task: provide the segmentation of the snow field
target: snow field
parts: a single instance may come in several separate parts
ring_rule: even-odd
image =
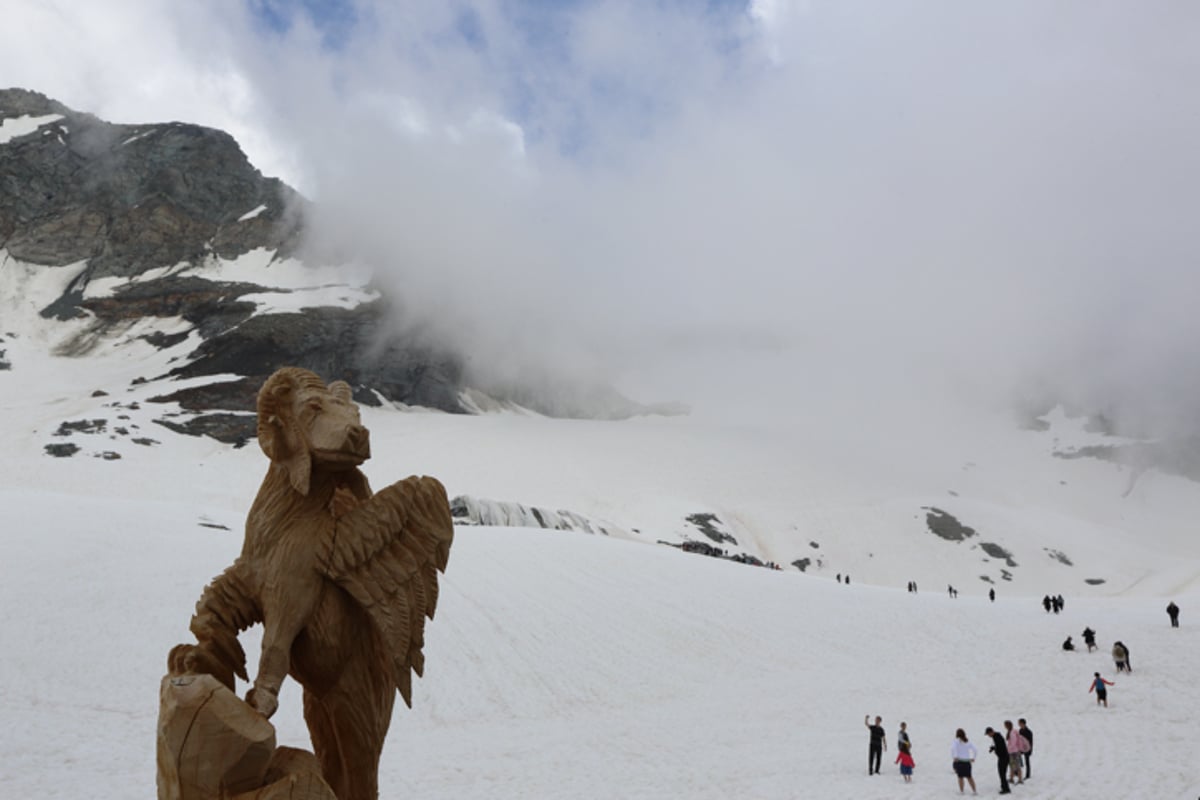
[[[1187,664],[1198,643],[1188,618],[1196,596],[1179,598],[1185,627],[1172,631],[1157,599],[1069,598],[1063,615],[1046,615],[1033,597],[987,600],[832,583],[604,537],[523,529],[459,528],[436,615],[426,630],[427,675],[414,685],[414,709],[397,708],[382,770],[382,797],[418,791],[428,797],[846,797],[947,796],[957,793],[948,763],[949,740],[959,725],[981,747],[983,727],[1026,716],[1036,735],[1034,779],[1020,791],[1029,798],[1177,797],[1196,793],[1200,780],[1192,771],[1192,711],[1200,696]],[[0,669],[0,699],[9,722],[0,733],[0,796],[77,797],[81,782],[98,798],[142,798],[151,792],[157,688],[169,646],[187,639],[187,619],[204,583],[226,566],[240,549],[240,532],[199,527],[204,507],[5,489],[6,554],[0,578],[6,656]],[[883,776],[866,777],[864,714],[881,714],[890,739]],[[287,683],[276,719],[281,743],[306,746],[297,685]],[[913,786],[905,788],[891,763],[899,720],[908,721],[917,765]],[[1061,653],[1059,642],[1089,624],[1099,632],[1100,652]],[[1114,677],[1107,649],[1117,637],[1129,644],[1135,673]],[[1115,681],[1108,710],[1097,708],[1086,688],[1093,670]],[[994,763],[984,747],[975,772],[984,795],[995,791]],[[253,675],[256,637],[245,637]],[[47,783],[47,773],[76,779]]]

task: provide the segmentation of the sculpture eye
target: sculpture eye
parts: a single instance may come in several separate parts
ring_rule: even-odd
[[[323,411],[323,407],[320,401],[315,400],[308,403],[308,410],[315,414],[319,414]]]

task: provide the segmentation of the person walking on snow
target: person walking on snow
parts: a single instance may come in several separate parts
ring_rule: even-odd
[[[977,755],[977,751],[974,745],[969,742],[964,730],[960,727],[956,732],[954,741],[951,748],[953,767],[961,794],[963,791],[965,779],[969,784],[974,795],[976,792],[976,786],[972,776],[972,765]]]
[[[1115,685],[1115,682],[1109,682],[1101,677],[1100,673],[1096,672],[1088,692],[1090,693],[1094,690],[1096,694],[1097,705],[1102,704],[1107,709],[1107,691],[1105,687]]]
[[[1114,661],[1116,670],[1118,673],[1130,670],[1129,669],[1128,661],[1129,657],[1128,649],[1119,641],[1114,643],[1112,650],[1112,657]]]
[[[881,716],[876,716],[874,726],[869,723],[870,718],[867,714],[864,718],[864,724],[870,732],[868,760],[869,775],[878,774],[881,766],[882,752],[886,750],[886,739]]]
[[[989,590],[989,598],[991,602],[994,602],[995,598],[995,593],[994,588],[990,589]]]
[[[1021,736],[1026,739],[1028,746],[1023,752],[1025,771],[1025,779],[1031,778],[1031,766],[1030,762],[1033,746],[1033,732],[1027,726],[1025,718],[1018,719],[1018,731]]]
[[[907,729],[906,722],[901,721],[897,738],[898,746],[904,746],[911,749],[911,741]]]
[[[1179,628],[1179,607],[1172,600],[1166,608],[1166,610],[1169,616],[1172,627]]]
[[[1011,793],[1007,777],[1009,766],[1009,757],[1005,738],[990,726],[985,729],[985,734],[992,742],[989,752],[995,753],[997,760],[997,769],[1000,782],[1000,794],[1007,794]]]
[[[1086,627],[1082,633],[1083,638],[1087,646],[1089,652],[1090,652],[1096,649],[1095,638],[1096,632],[1088,627]]]
[[[895,763],[900,764],[900,772],[906,783],[910,783],[915,763],[911,755],[910,748],[903,744],[898,744],[899,751]]]
[[[1004,720],[1004,725],[1006,732],[1006,746],[1009,756],[1009,779],[1019,784],[1024,783],[1022,768],[1022,756],[1028,744],[1024,738],[1014,727],[1011,720]]]

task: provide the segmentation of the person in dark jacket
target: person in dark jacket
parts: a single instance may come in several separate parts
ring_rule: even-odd
[[[995,594],[994,587],[993,589],[989,589],[989,598],[991,602],[994,602],[995,598]]]
[[[1072,637],[1068,636],[1066,640],[1062,644],[1062,649],[1065,651],[1073,651],[1075,648],[1072,642]]]
[[[1172,627],[1179,627],[1179,608],[1172,600],[1166,608],[1166,610],[1169,616]]]
[[[1097,647],[1095,640],[1096,632],[1089,627],[1086,627],[1082,633],[1083,638],[1087,646],[1089,653]]]
[[[1033,748],[1033,732],[1027,726],[1025,718],[1018,719],[1018,733],[1028,741],[1028,748],[1024,753],[1025,779],[1028,780],[1031,776],[1030,760]]]
[[[1042,604],[1044,608],[1046,613],[1050,613],[1052,604],[1050,598],[1047,594],[1043,599]]]
[[[985,734],[993,743],[988,752],[996,753],[997,760],[997,766],[1000,783],[1000,794],[1007,794],[1011,793],[1007,777],[1009,766],[1009,756],[1005,737],[989,726],[985,729]]]
[[[870,718],[867,714],[864,719],[864,724],[870,732],[868,759],[868,775],[878,774],[881,766],[882,752],[887,749],[885,733],[882,723],[882,717],[876,716],[874,726],[869,723]]]

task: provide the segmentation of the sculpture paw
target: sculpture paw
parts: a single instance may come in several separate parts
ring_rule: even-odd
[[[247,692],[246,700],[251,706],[265,717],[269,718],[274,714],[278,707],[278,699],[276,693],[268,689],[256,687]]]

